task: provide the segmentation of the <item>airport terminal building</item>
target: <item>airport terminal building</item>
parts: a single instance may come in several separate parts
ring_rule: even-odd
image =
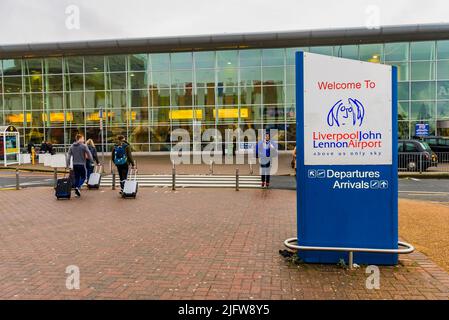
[[[109,147],[118,133],[127,136],[137,152],[166,152],[171,150],[170,132],[177,128],[184,128],[192,134],[195,125],[202,131],[209,128],[216,128],[224,135],[224,129],[277,129],[279,134],[279,148],[284,151],[294,149],[296,136],[295,93],[295,52],[301,50],[327,55],[398,66],[399,81],[398,88],[398,127],[400,137],[407,138],[415,136],[415,124],[429,124],[431,135],[449,136],[449,24],[385,27],[370,30],[366,28],[178,37],[11,45],[0,46],[0,125],[15,125],[20,131],[22,148],[30,142],[39,143],[46,139],[58,147],[67,147],[73,140],[76,133],[81,132],[101,145],[100,114],[103,118],[104,140]]]

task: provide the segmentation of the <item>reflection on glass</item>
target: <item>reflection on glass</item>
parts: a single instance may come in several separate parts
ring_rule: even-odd
[[[409,79],[409,62],[386,62],[386,64],[396,66],[397,68],[398,77],[398,81],[408,81]]]
[[[22,60],[18,59],[7,59],[2,61],[2,65],[3,75],[6,76],[21,75],[22,73]]]
[[[148,55],[146,54],[133,54],[128,56],[130,71],[147,71],[148,65]]]
[[[406,120],[408,119],[409,111],[409,107],[410,105],[408,101],[402,101],[398,103],[398,120]]]
[[[230,68],[234,68],[238,67],[238,51],[232,50],[228,51],[217,51],[217,67],[220,68],[226,67]]]
[[[193,54],[193,58],[195,62],[195,67],[196,69],[200,69],[215,68],[215,54],[214,50],[209,52],[194,52]]]
[[[411,65],[411,70],[412,80],[434,80],[435,78],[435,66],[434,62],[412,62]]]
[[[261,86],[246,86],[240,88],[240,102],[242,105],[253,104],[261,104],[262,100],[262,91]]]
[[[263,114],[264,112],[264,122],[268,121],[273,122],[280,122],[284,123],[285,121],[285,110],[283,105],[264,105]]]
[[[133,89],[143,89],[147,88],[148,85],[147,74],[146,72],[131,72],[133,73],[129,73],[129,78],[130,88]]]
[[[64,63],[65,73],[82,73],[84,72],[83,61],[83,57],[68,57],[64,58]]]
[[[84,82],[83,75],[73,74],[67,74],[69,75],[65,75],[65,90],[68,91],[83,91],[84,89]]]
[[[223,84],[223,83],[229,86],[234,86],[238,85],[238,74],[237,69],[231,68],[227,68],[225,69],[218,69],[217,72],[217,77],[218,85]]]
[[[152,71],[169,71],[169,66],[170,62],[169,55],[168,53],[159,53],[157,54],[150,54],[151,67]]]
[[[106,76],[107,88],[110,89],[114,90],[119,89],[126,89],[126,83],[127,85],[126,78],[126,73],[107,73]]]
[[[444,99],[449,99],[449,81],[438,81],[437,84],[437,99],[441,100]]]
[[[59,75],[45,75],[45,89],[43,90],[52,92],[57,91],[63,91],[63,77],[60,73]]]
[[[210,106],[215,105],[215,92],[214,88],[197,88],[196,91],[195,101],[195,105],[200,106]]]
[[[106,104],[105,97],[105,92],[103,91],[89,91],[85,93],[86,104],[86,108],[98,110],[100,110],[100,108],[104,108]],[[74,97],[80,99],[83,97],[81,96],[76,96]]]
[[[381,44],[367,44],[365,45],[360,45],[359,50],[360,60],[375,63],[381,63],[383,60],[383,45]]]
[[[105,90],[105,80],[104,73],[92,73],[90,74],[86,74],[85,77],[85,90]]]
[[[409,60],[409,43],[389,43],[385,44],[385,61],[393,61],[398,62],[405,61]]]
[[[169,117],[170,109],[171,108],[152,108],[151,110],[152,116],[152,120],[154,124],[158,124],[169,123],[170,119]]]
[[[24,76],[23,78],[25,85],[25,92],[42,92],[43,88],[43,82],[42,75],[34,75],[32,76]]]
[[[7,93],[18,93],[22,92],[22,77],[5,77],[3,78],[4,92]]]
[[[254,67],[250,68],[244,68],[240,69],[240,81],[241,85],[260,85],[262,80],[261,72],[261,68],[259,67]]]
[[[64,108],[63,101],[63,93],[46,93],[44,96],[44,108],[48,110],[61,110]]]
[[[240,67],[256,67],[258,66],[260,70],[261,60],[261,50],[259,49],[255,49],[253,50],[241,50],[240,53]]]
[[[66,109],[83,109],[84,105],[84,93],[82,92],[68,92],[70,93],[65,93]],[[94,95],[94,93],[90,92],[91,93],[86,93],[86,95]],[[90,99],[85,99],[89,101],[90,104]]]
[[[193,103],[192,92],[192,88],[191,86],[189,87],[173,89],[171,91],[171,100],[172,106],[191,106]]]
[[[435,92],[435,82],[412,82],[411,85],[411,99],[414,100],[429,100],[433,98],[434,98]]]
[[[334,49],[334,55],[338,57],[350,59],[354,59],[355,60],[359,58],[358,52],[358,48],[359,49],[357,45],[344,45],[342,46],[335,46]]]
[[[296,48],[287,48],[286,51],[286,64],[289,65],[295,65],[295,56],[296,52],[300,52],[301,51],[305,52],[309,52],[309,48],[307,47],[300,47]]]
[[[173,53],[170,55],[171,61],[171,70],[192,70],[192,68],[193,60],[192,62],[193,57],[191,52],[181,52],[179,53]]]
[[[106,56],[107,71],[110,72],[122,72],[126,71],[127,57],[126,55],[116,55],[112,56]],[[91,72],[87,70],[86,70],[86,72]]]
[[[263,49],[262,61],[262,65],[265,66],[284,66],[284,58],[285,50],[283,49]]]
[[[131,108],[138,107],[147,107],[148,105],[148,91],[144,90],[133,90],[129,92],[131,104]]]
[[[439,101],[437,104],[437,115],[438,119],[449,119],[449,101]]]
[[[84,63],[85,71],[86,73],[91,72],[104,72],[104,61],[105,57],[103,56],[85,56],[84,59]]]
[[[398,124],[398,138],[401,139],[408,139],[410,138],[409,129],[409,122],[407,121],[399,121]]]
[[[24,61],[23,59],[24,65],[24,73],[25,75],[29,75],[42,74],[42,60],[40,59],[25,59]]]
[[[332,56],[333,54],[333,47],[329,46],[318,46],[316,47],[310,47],[310,52],[313,53],[325,55]]]
[[[280,86],[265,86],[267,87],[263,87],[263,103],[266,104],[283,104],[284,102],[284,87]]]
[[[172,71],[171,76],[171,84],[172,88],[177,87],[192,86],[193,78],[193,74],[191,70],[187,71]]]
[[[284,67],[263,67],[262,71],[263,83],[265,85],[282,85],[284,82]]]
[[[238,103],[238,88],[236,87],[223,87],[219,86],[217,89],[217,104],[220,105],[237,105]]]
[[[449,59],[449,40],[443,40],[441,41],[437,41],[437,58],[440,60],[445,59]]]
[[[199,87],[214,87],[215,85],[215,70],[211,70],[207,69],[202,70],[200,69],[201,70],[196,70],[195,77],[196,75],[196,86]]]
[[[426,120],[435,119],[436,112],[435,107],[435,102],[431,101],[421,101],[417,102],[412,102],[411,105],[411,112],[410,119],[413,120]]]
[[[161,88],[157,90],[150,90],[150,101],[151,101],[150,105],[154,107],[165,106],[170,106],[170,89],[168,88]]]
[[[423,42],[412,42],[411,45],[411,60],[433,60],[435,56],[435,42],[433,41],[427,41]]]
[[[28,110],[42,110],[43,106],[43,94],[41,93],[34,93],[30,94],[26,94],[24,97],[25,99],[25,108]]]
[[[449,60],[447,61],[438,61],[437,64],[437,76],[439,80],[444,80],[448,79],[449,81]]]

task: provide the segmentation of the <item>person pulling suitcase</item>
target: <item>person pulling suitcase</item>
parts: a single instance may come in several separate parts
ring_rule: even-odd
[[[74,177],[75,175],[74,188],[76,196],[80,197],[81,195],[80,189],[86,179],[87,175],[86,163],[86,159],[93,161],[92,155],[88,148],[84,143],[84,137],[81,133],[76,135],[76,140],[71,146],[68,153],[67,160],[67,168],[69,168],[70,162],[72,158]]]
[[[121,189],[119,194],[123,195],[123,190],[125,185],[125,181],[126,181],[128,177],[129,165],[133,168],[135,167],[135,162],[132,156],[131,146],[125,139],[124,135],[117,135],[117,141],[112,150],[111,158],[117,169],[119,176]]]

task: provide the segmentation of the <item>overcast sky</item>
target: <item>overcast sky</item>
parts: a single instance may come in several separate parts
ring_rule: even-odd
[[[370,26],[379,21],[380,25],[415,24],[449,22],[449,0],[219,0],[69,0],[0,0],[0,44],[36,43],[101,39],[151,37],[210,34],[239,33],[329,28]],[[79,16],[75,13],[79,8]]]

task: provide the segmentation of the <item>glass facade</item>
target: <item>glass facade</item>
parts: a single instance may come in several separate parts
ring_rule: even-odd
[[[109,148],[117,134],[124,134],[133,145],[136,151],[151,152],[169,151],[171,147],[170,132],[177,128],[184,128],[192,134],[195,125],[202,132],[209,128],[216,128],[224,135],[224,129],[272,128],[279,130],[279,146],[281,150],[291,150],[295,145],[296,134],[295,119],[295,52],[301,50],[359,60],[396,65],[399,69],[398,95],[399,99],[398,114],[399,134],[401,138],[413,137],[416,123],[430,123],[431,134],[449,136],[449,128],[440,127],[449,120],[449,40],[376,44],[309,47],[305,48],[253,49],[238,50],[90,56],[53,57],[38,59],[0,59],[0,124],[5,125],[14,125],[20,130],[22,147],[30,141],[37,143],[47,140],[58,146],[68,146],[79,131],[101,146],[100,121],[99,110],[104,109],[105,140]]]

